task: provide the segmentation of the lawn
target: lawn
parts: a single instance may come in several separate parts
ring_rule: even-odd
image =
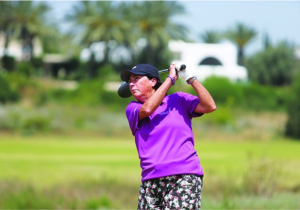
[[[74,178],[98,178],[102,175],[108,176],[112,176],[119,179],[129,178],[136,182],[140,182],[140,173],[139,162],[133,139],[123,139],[88,137],[87,138],[79,137],[44,136],[24,137],[0,137],[0,178],[2,179],[14,177],[22,180],[27,179],[40,185],[49,184]],[[289,177],[287,184],[297,184],[300,176],[300,142],[284,140],[274,141],[245,141],[241,142],[233,141],[218,141],[200,141],[196,142],[196,148],[197,150],[208,179],[210,173],[227,176],[231,173],[238,175],[245,173],[253,163],[257,162],[268,161],[275,166],[280,165],[280,172]],[[38,181],[40,177],[43,177],[43,182]]]
[[[132,139],[87,137],[67,137],[50,135],[46,136],[37,135],[32,137],[10,136],[0,136],[0,182],[12,180],[22,183],[29,183],[37,189],[46,189],[53,186],[84,182],[96,182],[100,180],[113,180],[113,183],[121,183],[134,186],[137,192],[140,181],[140,172],[138,156]],[[271,190],[281,193],[298,189],[300,185],[299,179],[300,175],[300,142],[281,139],[274,141],[232,141],[216,140],[212,141],[204,140],[196,142],[196,148],[205,171],[205,176],[204,180],[206,196],[210,203],[207,207],[215,208],[219,206],[236,208],[241,207],[245,208],[267,206],[258,204],[245,205],[256,199],[250,196],[268,196]],[[224,196],[225,190],[231,196],[238,194],[244,188],[250,195],[241,203],[236,204],[228,203]],[[288,208],[300,207],[300,202],[296,203],[296,197],[290,201],[295,203]],[[218,194],[223,203],[219,205],[212,204],[218,201]],[[112,204],[106,207],[118,208]],[[262,199],[257,202],[269,203]],[[215,194],[217,201],[213,199]],[[284,199],[286,203],[289,199]]]

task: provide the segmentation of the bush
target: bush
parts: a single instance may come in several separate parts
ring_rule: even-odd
[[[242,86],[241,87],[243,90],[245,97],[245,98],[242,104],[244,108],[246,108],[258,111],[265,110],[275,110],[279,108],[279,104],[283,105],[285,103],[284,100],[285,100],[283,96],[281,94],[281,98],[279,100],[279,94],[277,94],[276,89],[273,87],[263,86],[253,83],[249,83]]]
[[[234,104],[240,103],[244,98],[243,92],[241,88],[238,84],[231,83],[229,79],[224,77],[219,77],[213,76],[208,78],[203,82],[203,86],[208,90],[214,99],[216,103],[226,103],[229,101]]]
[[[300,74],[299,74],[294,81],[293,84],[291,93],[288,95],[290,95],[287,112],[288,116],[288,120],[286,124],[286,126],[285,135],[291,137],[298,139],[300,139],[300,102],[299,98],[300,92]]]
[[[271,46],[260,52],[259,52],[248,59],[245,64],[246,67],[249,71],[249,76],[251,81],[264,85],[268,85],[279,86],[288,85],[291,83],[293,76],[293,72],[296,64],[294,57],[294,50],[292,46],[285,42],[281,42],[276,46]]]
[[[42,131],[43,132],[49,130],[51,127],[51,120],[49,117],[40,115],[35,115],[37,116],[31,116],[25,119],[24,120],[22,127],[22,130],[26,133],[33,133],[38,131]]]
[[[27,77],[27,78],[32,76],[34,73],[34,69],[31,63],[22,61],[23,62],[19,62],[17,66],[16,72],[22,76]]]
[[[9,83],[8,79],[4,77],[0,74],[0,103],[15,102],[19,100],[20,98],[20,96],[17,91],[13,90],[10,83]]]
[[[4,55],[1,60],[2,62],[2,64],[3,68],[7,70],[7,71],[11,71],[14,70],[16,63],[15,58],[11,56],[5,55]]]

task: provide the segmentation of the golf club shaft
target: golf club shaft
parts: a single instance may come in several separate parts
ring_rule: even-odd
[[[186,65],[184,64],[182,64],[179,69],[179,70],[177,68],[177,72],[178,71],[182,71],[186,69]],[[169,72],[169,69],[162,69],[164,70],[160,70],[157,72],[162,73]]]
[[[168,72],[170,70],[168,69],[162,69],[164,70],[160,70],[157,72],[161,73]]]

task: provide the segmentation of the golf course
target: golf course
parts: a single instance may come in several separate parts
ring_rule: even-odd
[[[25,209],[48,208],[67,209],[71,208],[108,209],[135,209],[139,186],[141,177],[138,157],[133,138],[98,137],[42,135],[37,135],[33,137],[11,136],[3,135],[0,142],[0,205],[2,209],[11,208]],[[195,144],[205,172],[203,195],[203,209],[226,209],[230,208],[237,209],[296,209],[300,207],[299,195],[300,159],[299,146],[298,142],[281,139],[274,141],[256,141],[204,140],[198,139]]]
[[[275,2],[259,1],[92,1],[0,1],[0,210],[41,210],[131,210],[157,206],[168,206],[172,208],[192,209],[201,206],[201,210],[229,209],[248,210],[300,210],[300,46],[298,38],[300,1],[284,1]],[[190,175],[201,175],[203,167],[203,187],[200,177]]]

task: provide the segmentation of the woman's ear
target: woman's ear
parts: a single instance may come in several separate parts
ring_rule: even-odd
[[[157,79],[155,78],[153,78],[151,79],[152,87],[156,87],[155,86],[157,83]]]

